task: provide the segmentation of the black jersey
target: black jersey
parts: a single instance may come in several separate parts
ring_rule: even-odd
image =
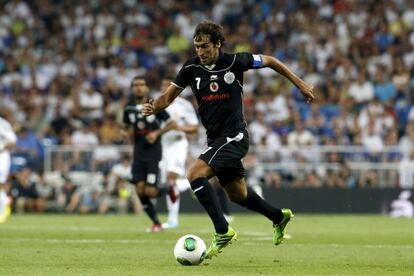
[[[219,57],[214,67],[210,70],[206,66],[202,65],[198,57],[192,58],[185,63],[179,72],[173,84],[182,89],[189,85],[192,89],[196,97],[198,105],[198,110],[202,122],[206,129],[208,139],[213,140],[219,137],[229,137],[237,133],[242,129],[246,128],[246,123],[243,112],[243,72],[255,68],[260,68],[262,64],[261,56],[248,53],[229,54],[220,51]]]
[[[145,138],[147,134],[155,130],[160,129],[163,122],[167,121],[170,117],[168,113],[164,110],[156,114],[145,116],[142,114],[143,104],[135,104],[134,102],[130,102],[124,107],[123,119],[123,123],[127,125],[132,125],[134,132],[134,158],[143,159],[151,158],[160,160],[162,152],[161,146],[161,142],[159,138],[157,140],[154,144],[149,144]]]

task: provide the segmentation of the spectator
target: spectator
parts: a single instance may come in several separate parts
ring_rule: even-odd
[[[296,120],[294,126],[294,131],[290,132],[288,136],[288,142],[289,146],[299,146],[312,145],[316,143],[316,139],[314,135],[304,127],[304,123],[300,120]]]
[[[29,167],[24,167],[12,177],[11,193],[13,200],[13,210],[19,213],[26,212],[30,212],[41,211],[37,208],[39,207],[38,200],[39,197],[36,188],[38,178],[34,175]]]
[[[15,152],[20,156],[26,159],[30,167],[38,171],[42,170],[43,161],[42,150],[40,142],[33,131],[26,126],[22,126],[17,133],[17,137],[16,148]]]
[[[254,120],[248,125],[249,129],[252,134],[251,141],[254,145],[259,145],[267,133],[267,125],[265,121],[265,114],[262,112],[258,111],[256,114],[255,120]]]
[[[118,212],[125,213],[132,209],[135,213],[139,213],[143,210],[140,202],[135,191],[135,187],[130,183],[131,179],[131,161],[129,155],[123,155],[120,163],[114,165],[111,171],[110,176],[115,185],[114,193],[116,197],[116,209]]]
[[[371,82],[366,79],[366,74],[365,70],[363,70],[357,75],[357,80],[352,82],[349,88],[349,95],[353,98],[356,103],[360,105],[365,103],[373,99],[374,97],[374,86]]]
[[[87,82],[82,85],[82,89],[79,93],[79,104],[81,113],[84,120],[89,120],[98,119],[103,116],[103,106],[104,104],[102,94],[97,91]]]
[[[62,175],[63,181],[63,185],[57,191],[56,199],[57,203],[57,209],[60,211],[64,211],[68,209],[72,201],[72,198],[78,188],[74,183],[68,176],[64,175]]]
[[[379,67],[376,72],[375,85],[374,84],[375,97],[376,97],[383,103],[387,102],[389,100],[394,100],[395,97],[397,92],[395,87],[393,83],[384,76],[384,72],[386,72],[386,69],[382,67]]]

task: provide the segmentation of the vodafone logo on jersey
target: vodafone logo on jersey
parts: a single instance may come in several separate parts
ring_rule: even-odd
[[[209,86],[211,92],[217,92],[219,88],[219,86],[217,82],[211,82]]]

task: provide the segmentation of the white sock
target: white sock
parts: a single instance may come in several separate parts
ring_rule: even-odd
[[[167,195],[166,200],[168,212],[168,217],[167,222],[170,223],[174,224],[178,224],[178,219],[180,202],[180,198],[176,198],[178,199],[173,203],[172,203],[170,198]]]

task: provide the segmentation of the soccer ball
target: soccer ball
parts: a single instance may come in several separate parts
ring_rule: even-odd
[[[203,261],[202,257],[206,250],[206,246],[203,240],[199,236],[189,234],[179,238],[175,246],[174,251],[174,255],[176,259],[180,264],[185,265],[199,265]]]

